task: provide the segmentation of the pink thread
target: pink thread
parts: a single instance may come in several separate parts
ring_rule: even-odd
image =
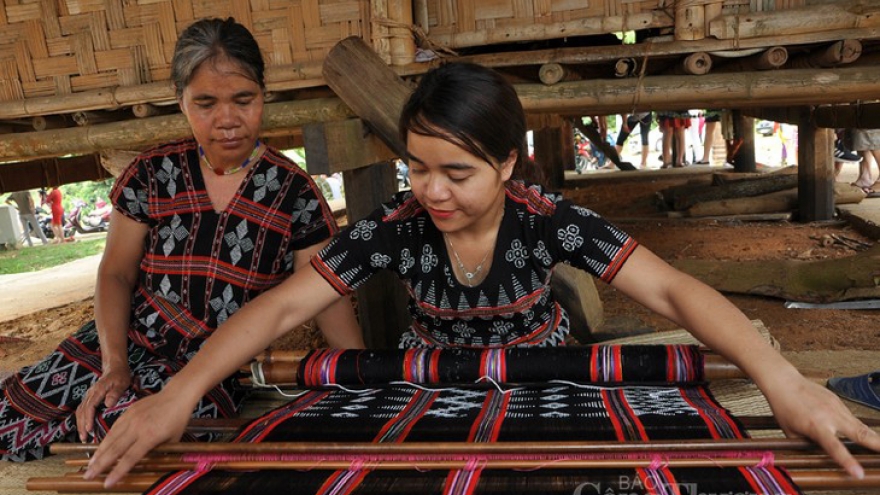
[[[761,468],[768,468],[774,466],[775,458],[773,451],[764,451],[761,460],[756,467]]]
[[[658,470],[667,467],[668,463],[664,457],[659,454],[650,454],[650,463],[647,469],[652,470]]]
[[[351,471],[361,471],[364,469],[366,462],[362,459],[354,459],[351,464],[348,470]]]

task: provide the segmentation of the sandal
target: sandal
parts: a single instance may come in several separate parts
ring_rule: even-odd
[[[880,371],[852,377],[833,377],[828,379],[827,383],[827,387],[842,398],[855,402],[874,409],[880,410],[880,397],[877,390],[880,389],[880,382],[877,382],[875,390],[875,382],[880,380]]]

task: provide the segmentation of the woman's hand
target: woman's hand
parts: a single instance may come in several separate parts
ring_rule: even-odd
[[[180,441],[195,405],[165,392],[160,393],[140,399],[129,408],[115,423],[90,460],[88,469],[84,475],[85,479],[90,480],[113,467],[104,482],[105,489],[111,487],[127,474],[129,470],[153,448],[163,443]]]
[[[84,399],[76,411],[77,430],[81,442],[86,442],[89,434],[93,432],[96,409],[100,406],[110,407],[116,404],[131,384],[132,378],[129,366],[125,364],[110,368],[89,388]]]
[[[869,449],[880,452],[880,435],[857,419],[835,394],[820,385],[812,382],[800,375],[787,379],[781,378],[764,392],[783,431],[789,436],[801,436],[809,438],[818,444],[842,467],[854,478],[861,479],[864,475],[864,470],[841,441],[841,437],[847,438]]]

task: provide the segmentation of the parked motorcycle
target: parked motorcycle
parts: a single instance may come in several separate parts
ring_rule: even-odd
[[[108,229],[109,223],[110,210],[105,211],[101,211],[97,214],[93,213],[83,217],[83,212],[86,202],[79,200],[74,203],[74,207],[70,212],[68,216],[68,221],[76,232],[83,234],[100,232],[104,232]]]
[[[51,227],[51,221],[52,217],[50,213],[38,206],[35,210],[40,229],[42,230],[44,235],[49,239],[54,238],[55,234]],[[76,231],[68,219],[66,217],[62,227],[64,237],[67,239],[73,237]]]

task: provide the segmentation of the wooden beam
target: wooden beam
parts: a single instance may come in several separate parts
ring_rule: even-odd
[[[824,128],[851,128],[874,129],[880,128],[880,103],[867,103],[861,104],[825,105],[812,108],[810,118],[817,127]],[[798,107],[791,108],[782,107],[778,108],[755,108],[743,110],[745,114],[761,119],[798,125],[803,117],[803,109]]]
[[[403,107],[412,90],[393,70],[388,67],[376,53],[360,37],[350,37],[336,44],[325,59],[323,73],[326,82],[347,105],[376,132],[379,137],[399,156],[405,156],[405,147],[398,133],[398,120]]]
[[[752,12],[745,16],[737,14],[723,15],[709,23],[708,35],[720,39],[739,39],[763,36],[786,37],[792,35],[803,34],[833,29],[847,29],[871,27],[880,27],[880,6],[859,0],[836,0],[834,4],[823,4],[787,10],[783,14],[777,11],[759,12]]]
[[[95,154],[67,158],[53,158],[21,162],[0,164],[0,194],[11,192],[36,189],[42,187],[56,186],[75,182],[104,180],[112,178],[111,174],[102,167],[100,157]]]
[[[89,154],[108,149],[138,149],[191,135],[191,130],[185,116],[176,114],[84,127],[70,128],[39,132],[7,134],[0,142],[0,161],[14,161],[45,157]],[[317,99],[266,104],[262,130],[268,134],[297,128],[307,123],[351,118],[351,111],[339,99]]]
[[[350,119],[348,120],[306,124],[303,129],[303,135],[309,171],[312,175],[323,174],[331,174],[360,168],[370,164],[389,161],[397,157],[360,119]]]
[[[809,69],[750,72],[730,74],[707,74],[697,78],[690,76],[654,76],[640,80],[636,78],[562,82],[550,87],[540,84],[515,85],[526,112],[577,114],[610,114],[644,110],[674,110],[684,108],[734,108],[846,103],[880,98],[880,66],[825,69]]]

